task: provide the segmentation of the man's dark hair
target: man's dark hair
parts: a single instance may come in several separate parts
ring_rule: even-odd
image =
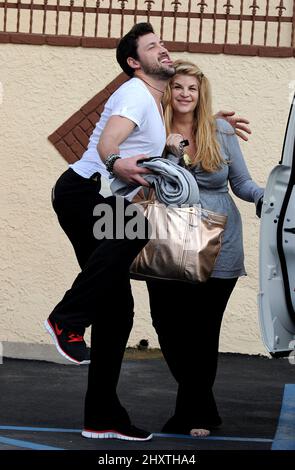
[[[153,26],[149,23],[139,23],[134,25],[130,31],[121,39],[117,47],[116,53],[116,57],[117,61],[123,70],[128,76],[133,77],[134,73],[134,69],[130,67],[127,63],[128,56],[138,61],[137,45],[138,47],[138,38],[145,35],[150,33],[154,33]]]

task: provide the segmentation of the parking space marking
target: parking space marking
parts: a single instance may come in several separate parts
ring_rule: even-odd
[[[72,433],[81,433],[81,429],[60,428],[35,427],[21,426],[0,426],[0,430],[24,431],[43,432]]]
[[[295,384],[286,384],[284,388],[284,392],[279,420],[275,436],[273,442],[272,446],[272,450],[295,450]]]
[[[185,439],[190,439],[194,440],[198,439],[217,441],[227,441],[248,442],[267,443],[271,443],[274,441],[272,439],[264,438],[239,437],[233,436],[219,436],[197,437],[180,434],[153,433],[154,437],[162,438]],[[0,426],[0,430],[13,431],[45,432],[58,433],[81,433],[81,429],[63,428],[38,427],[26,426],[5,426]]]
[[[239,437],[231,436],[214,436],[200,437],[188,436],[190,435],[175,434],[153,433],[154,438],[155,437],[159,437],[163,438],[164,437],[187,439],[200,440],[200,439],[204,440],[225,441],[251,442],[272,443],[273,441],[272,439],[262,438]]]
[[[64,449],[46,445],[33,443],[33,442],[15,439],[0,436],[0,444],[7,444],[12,446],[24,448],[34,450],[66,450]]]

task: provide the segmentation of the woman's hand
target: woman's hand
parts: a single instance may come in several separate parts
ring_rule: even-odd
[[[183,148],[184,147],[179,144],[184,140],[184,137],[180,134],[170,134],[167,139],[166,142],[166,148],[167,152],[172,154],[179,158],[183,157]]]
[[[249,122],[246,118],[238,117],[240,116],[235,116],[235,112],[233,111],[226,111],[220,110],[215,116],[215,118],[219,118],[224,119],[234,128],[236,135],[240,137],[243,141],[248,141],[248,137],[244,133],[251,134],[251,129],[246,125],[250,123]]]
[[[263,203],[263,195],[258,201],[256,207],[256,214],[258,218],[261,218],[261,215]]]

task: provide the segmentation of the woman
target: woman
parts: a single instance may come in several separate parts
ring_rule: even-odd
[[[196,436],[208,436],[211,429],[221,424],[212,389],[216,374],[220,328],[224,311],[231,294],[239,277],[245,275],[241,218],[238,210],[228,191],[228,181],[235,195],[244,200],[261,204],[263,192],[252,180],[246,167],[234,130],[225,120],[213,118],[209,81],[195,64],[187,61],[177,60],[175,64],[176,72],[169,85],[164,97],[164,104],[167,133],[167,151],[176,155],[175,160],[185,165],[193,174],[199,187],[201,204],[205,208],[228,216],[227,224],[224,232],[221,251],[217,259],[213,273],[207,282],[197,284],[169,281],[147,281],[153,324],[157,332],[162,351],[170,369],[178,384],[178,391],[175,412],[163,428],[163,432],[189,434]],[[183,151],[181,140],[188,139],[189,145],[183,158]]]

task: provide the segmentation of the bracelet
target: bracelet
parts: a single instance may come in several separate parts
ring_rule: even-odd
[[[113,178],[114,176],[115,178],[115,174],[113,173],[113,169],[115,161],[121,158],[119,155],[120,154],[111,154],[106,158],[105,163],[104,161],[107,170]]]

